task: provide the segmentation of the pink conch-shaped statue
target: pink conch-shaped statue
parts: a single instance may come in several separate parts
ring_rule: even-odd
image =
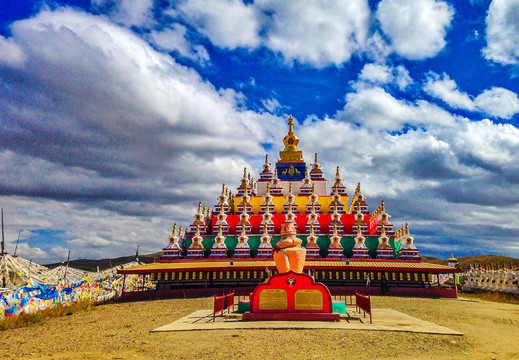
[[[296,231],[295,224],[292,220],[288,222],[284,222],[281,226],[281,238],[278,242],[273,256],[279,273],[285,273],[291,270],[295,272],[302,273],[306,255],[306,249],[301,246],[302,240],[296,237]]]

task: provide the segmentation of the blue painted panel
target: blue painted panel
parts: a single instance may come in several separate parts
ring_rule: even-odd
[[[304,179],[306,170],[306,163],[277,163],[276,165],[278,178],[283,181],[299,181]]]

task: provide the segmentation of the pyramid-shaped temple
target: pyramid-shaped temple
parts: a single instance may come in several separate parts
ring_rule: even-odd
[[[435,281],[440,285],[440,275],[459,271],[450,267],[422,262],[407,223],[395,229],[382,200],[371,213],[359,182],[350,196],[337,166],[334,178],[329,181],[325,178],[316,153],[312,164],[307,164],[299,147],[299,139],[293,130],[294,120],[289,116],[289,130],[283,140],[284,149],[279,152],[279,159],[273,167],[267,154],[258,180],[254,180],[246,168],[234,195],[225,184],[214,204],[204,205],[200,202],[192,223],[183,229],[175,224],[168,244],[158,262],[120,272],[124,274],[137,273],[150,276],[151,281],[157,281],[157,289],[173,291],[186,288],[218,288],[223,286],[246,287],[262,281],[275,271],[272,255],[280,236],[280,225],[286,221],[293,221],[306,249],[305,271],[329,286],[352,287],[382,284],[387,288],[431,288]]]

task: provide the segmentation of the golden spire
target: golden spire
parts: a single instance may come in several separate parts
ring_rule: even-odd
[[[356,188],[355,193],[356,194],[360,193],[361,191],[361,183],[359,182]]]
[[[312,182],[312,195],[315,195],[315,183]]]
[[[337,166],[336,169],[336,178],[339,178],[340,177],[339,166]]]
[[[357,236],[362,236],[361,226],[358,224],[357,225]]]
[[[318,162],[318,155],[316,152],[314,158],[314,163],[317,164]]]
[[[270,194],[270,183],[267,183],[266,186],[266,194]]]
[[[182,235],[183,230],[182,232],[182,227],[180,224],[179,231],[179,236],[182,237],[183,233]]]
[[[312,202],[311,207],[311,212],[314,213],[315,211],[315,206],[314,202]]]
[[[280,157],[282,161],[303,161],[302,153],[297,146],[299,142],[299,138],[295,135],[293,129],[294,121],[291,115],[288,120],[289,129],[288,133],[283,140],[285,146],[284,150],[279,152]]]
[[[405,235],[409,236],[410,234],[408,224],[407,222],[405,225]]]
[[[264,223],[263,230],[263,234],[264,236],[268,236],[268,230],[267,223]]]
[[[314,228],[313,224],[311,225],[310,226],[310,235],[313,236],[315,235]]]
[[[338,205],[336,201],[334,204],[334,212],[337,213],[338,211]]]
[[[224,206],[222,203],[220,206],[220,214],[223,214],[225,212],[224,207]]]
[[[333,226],[333,235],[336,236],[338,235],[337,230],[337,223],[334,223]]]
[[[207,209],[206,205],[204,203],[203,208],[202,214],[205,214],[206,213],[206,209]]]
[[[269,158],[268,154],[266,154],[265,159],[265,165],[268,165]]]
[[[177,223],[174,223],[173,229],[172,231],[172,235],[174,236],[176,235],[177,227]]]
[[[292,203],[289,203],[288,206],[288,213],[292,213]]]
[[[385,209],[384,200],[381,200],[380,209],[381,212],[385,212]]]
[[[222,194],[225,194],[226,192],[225,184],[222,184]]]
[[[290,181],[289,186],[289,195],[292,195],[292,184]]]
[[[385,236],[385,234],[386,236],[385,227],[382,223],[381,228],[381,236]]]
[[[222,224],[220,222],[218,225],[218,236],[221,236],[219,237],[223,236]]]
[[[246,226],[241,226],[241,231],[240,233],[241,237],[245,237],[246,236],[245,227]]]
[[[200,236],[200,232],[199,225],[197,222],[196,227],[195,237],[196,236]]]
[[[275,168],[274,175],[274,179],[276,179],[277,181],[278,177],[277,172],[277,168]]]
[[[198,209],[197,213],[201,214],[199,213],[201,213],[202,205],[201,200],[198,205]]]

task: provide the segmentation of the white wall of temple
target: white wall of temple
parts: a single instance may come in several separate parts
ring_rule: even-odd
[[[288,195],[289,184],[292,183],[292,194],[296,196],[300,195],[300,188],[304,181],[296,181],[292,182],[288,181],[280,181],[282,188],[282,193],[284,196]],[[315,191],[318,196],[325,196],[329,195],[327,185],[327,180],[319,180],[317,181],[312,181],[315,185]],[[261,196],[265,195],[266,191],[266,187],[268,182],[257,182],[256,185],[257,196]]]

